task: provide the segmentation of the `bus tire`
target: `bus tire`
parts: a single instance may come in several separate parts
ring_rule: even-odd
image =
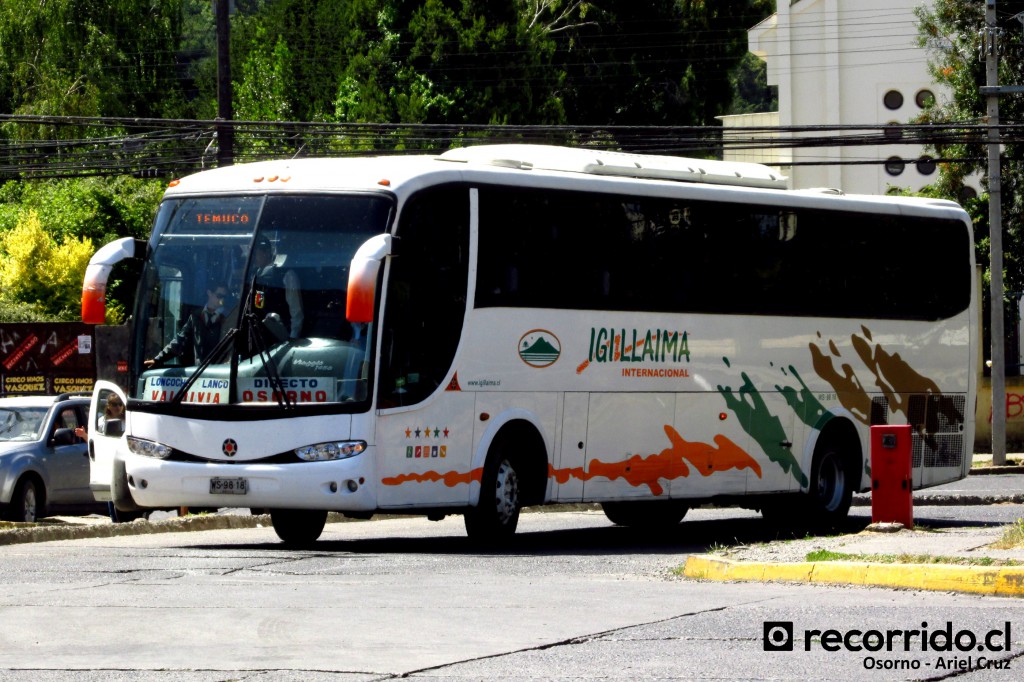
[[[270,509],[271,521],[275,531],[284,544],[294,547],[305,547],[311,545],[320,537],[327,519],[327,511],[287,509]]]
[[[628,527],[643,528],[668,528],[678,525],[688,512],[689,507],[681,502],[673,500],[657,501],[617,502],[602,502],[602,508],[607,518],[614,524]]]
[[[6,516],[8,520],[16,522],[35,523],[42,515],[45,498],[41,484],[29,474],[18,481],[7,510]]]
[[[851,505],[854,482],[848,458],[841,447],[834,441],[825,445],[819,455],[814,457],[808,503],[810,513],[809,518],[818,526],[830,528],[844,521],[847,517]]]
[[[520,474],[516,467],[517,461],[507,455],[504,448],[498,448],[488,458],[481,480],[481,491],[478,505],[467,510],[463,516],[467,533],[472,540],[480,542],[499,542],[511,538],[516,530],[522,506]]]
[[[148,511],[119,511],[112,502],[108,502],[108,512],[112,523],[129,523],[142,518],[148,519]]]

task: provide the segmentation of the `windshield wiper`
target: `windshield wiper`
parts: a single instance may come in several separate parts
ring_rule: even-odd
[[[170,399],[170,404],[179,404],[183,401],[189,390],[199,378],[206,369],[222,354],[224,349],[236,335],[238,330],[233,328],[226,332],[223,338],[221,338],[208,355],[186,381],[179,391]]]

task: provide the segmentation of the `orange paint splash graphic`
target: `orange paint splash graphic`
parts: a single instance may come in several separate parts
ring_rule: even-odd
[[[732,469],[751,469],[759,478],[763,475],[760,465],[748,454],[724,435],[715,435],[715,445],[687,441],[669,424],[663,428],[672,446],[658,453],[645,456],[635,455],[624,461],[612,462],[592,460],[585,471],[582,467],[555,469],[549,464],[548,475],[562,485],[572,478],[584,481],[601,476],[610,480],[623,479],[635,488],[645,484],[656,497],[665,492],[659,481],[689,476],[692,467],[705,478],[716,472]],[[443,474],[433,471],[403,474],[381,479],[384,485],[395,486],[410,482],[442,482],[449,487],[481,481],[482,467],[466,472],[449,471]]]
[[[585,471],[582,467],[555,469],[549,465],[549,475],[562,485],[572,478],[585,481],[601,476],[610,480],[622,479],[634,487],[646,485],[655,496],[665,493],[660,481],[690,476],[690,467],[687,462],[700,474],[706,477],[718,471],[749,468],[760,478],[762,474],[760,466],[752,457],[724,435],[716,435],[714,441],[717,447],[706,443],[685,441],[671,425],[665,425],[664,430],[672,445],[659,453],[645,456],[635,455],[624,461],[614,462],[605,462],[596,459],[590,462]]]
[[[443,482],[448,488],[473,482],[480,482],[482,474],[482,468],[477,468],[467,472],[448,471],[442,474],[435,471],[429,471],[422,473],[412,473],[383,478],[381,482],[385,485],[394,486],[401,485],[408,482]]]

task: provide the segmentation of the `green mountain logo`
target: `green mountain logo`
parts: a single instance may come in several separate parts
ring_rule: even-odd
[[[552,365],[559,358],[561,351],[560,343],[554,334],[546,330],[532,330],[522,336],[519,342],[519,354],[522,360],[532,367],[542,368]]]

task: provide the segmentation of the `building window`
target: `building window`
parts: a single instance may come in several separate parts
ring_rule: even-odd
[[[884,137],[888,140],[898,140],[903,137],[903,133],[900,122],[895,121],[890,121],[883,129]]]
[[[919,173],[926,176],[934,173],[936,169],[936,163],[931,157],[923,156],[916,162],[916,166]]]
[[[904,98],[902,94],[897,90],[888,90],[883,97],[883,102],[887,109],[892,110],[898,110],[903,106]]]
[[[901,158],[893,156],[886,160],[885,169],[888,174],[892,176],[899,176],[904,172],[906,164]]]
[[[931,90],[923,89],[918,91],[915,97],[915,102],[918,107],[923,109],[934,105],[935,101],[934,93]]]

